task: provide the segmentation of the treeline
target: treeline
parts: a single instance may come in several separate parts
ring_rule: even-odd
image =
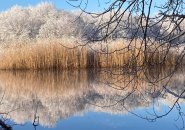
[[[0,40],[1,42],[5,41],[24,40],[31,40],[39,38],[53,38],[72,37],[81,37],[87,33],[88,24],[83,20],[80,18],[76,18],[76,16],[71,13],[67,12],[63,10],[58,10],[55,6],[50,3],[42,3],[34,7],[32,6],[24,8],[24,7],[19,6],[15,6],[6,11],[0,13]]]
[[[143,37],[144,33],[138,23],[140,22],[138,17],[130,16],[121,18],[118,27],[116,22],[110,24],[108,28],[101,29],[98,25],[105,23],[110,20],[111,13],[105,15],[102,19],[98,19],[85,15],[79,15],[79,13],[75,13],[69,12],[62,10],[57,9],[53,4],[45,2],[47,3],[41,3],[36,6],[23,7],[19,6],[15,6],[6,11],[0,13],[0,42],[10,41],[15,40],[32,40],[40,38],[53,38],[74,37],[82,39],[94,40],[98,37],[100,37],[106,33],[112,32],[110,38],[114,39],[119,38],[134,38]],[[162,36],[165,36],[165,32],[161,31],[161,28],[166,29],[165,25],[168,23],[165,23],[163,27],[156,25],[152,25],[152,21],[150,21],[151,27],[147,32],[148,37],[158,38],[159,41]]]

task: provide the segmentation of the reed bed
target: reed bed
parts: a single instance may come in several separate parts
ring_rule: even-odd
[[[11,46],[7,48],[3,48],[1,51],[0,58],[1,63],[0,66],[1,69],[47,69],[51,68],[55,69],[74,68],[82,68],[86,67],[86,63],[87,49],[82,47],[71,49],[69,49],[61,45],[63,43],[56,40],[42,40],[38,41],[25,44],[22,46]],[[71,47],[72,42],[76,42],[73,40],[65,40],[65,44],[63,44],[68,46],[66,47]],[[20,45],[23,43],[20,43],[16,45]]]
[[[145,62],[153,64],[163,63],[161,62],[165,60],[165,64],[170,65],[175,64],[176,59],[176,55],[171,53],[165,55],[164,46],[157,49],[153,46],[149,48],[147,53],[145,53],[142,45],[140,41],[137,41],[130,43],[124,40],[116,40],[109,43],[94,43],[86,45],[83,45],[84,43],[80,42],[76,39],[72,38],[70,39],[65,38],[61,39],[53,39],[55,40],[47,39],[42,39],[34,41],[30,41],[22,42],[18,41],[13,44],[12,43],[8,43],[1,45],[0,56],[0,69],[71,69],[94,68],[111,68],[132,67],[142,66]],[[78,46],[78,44],[79,44],[84,46]]]

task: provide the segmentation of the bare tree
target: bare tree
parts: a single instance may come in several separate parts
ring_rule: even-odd
[[[107,47],[106,50],[100,51],[95,53],[102,53],[107,54],[107,57],[116,51],[117,52],[128,49],[131,53],[130,58],[129,56],[131,62],[127,64],[116,72],[111,69],[100,71],[108,74],[107,78],[102,81],[104,83],[109,87],[124,91],[127,89],[127,85],[125,86],[120,86],[118,82],[124,82],[124,78],[119,78],[126,73],[134,76],[128,82],[128,86],[134,81],[133,89],[120,100],[115,103],[104,106],[97,104],[92,104],[101,107],[109,107],[117,105],[118,103],[122,103],[126,110],[132,114],[137,116],[143,119],[146,119],[150,121],[154,121],[158,119],[168,115],[172,110],[176,108],[179,112],[179,116],[183,123],[182,128],[177,129],[184,129],[184,124],[183,113],[181,111],[179,100],[184,98],[185,89],[179,94],[174,93],[171,89],[168,88],[168,84],[171,78],[178,69],[180,65],[184,64],[185,46],[184,47],[185,39],[184,41],[185,29],[184,27],[185,23],[184,19],[185,17],[185,10],[184,8],[185,4],[185,0],[165,0],[161,2],[154,0],[110,0],[104,1],[106,6],[103,11],[97,12],[88,11],[89,0],[76,0],[75,2],[72,0],[68,0],[68,3],[72,6],[81,10],[82,12],[80,16],[83,16],[84,13],[89,15],[96,20],[94,23],[96,26],[92,32],[92,37],[89,38],[87,44],[94,42],[107,42]],[[160,115],[156,114],[155,109],[150,117],[143,117],[134,113],[135,112],[130,111],[125,107],[124,103],[129,97],[133,96],[135,91],[138,90],[137,79],[139,74],[144,73],[147,82],[154,86],[162,80],[167,79],[165,86],[160,86],[161,90],[156,92],[156,87],[150,89],[155,90],[151,94],[155,98],[159,96],[163,96],[165,92],[177,98],[176,100],[169,110],[163,114]],[[128,42],[124,48],[120,48],[114,51],[110,51],[108,47],[109,43],[108,41],[114,40],[115,39],[126,39]],[[171,69],[170,73],[162,77],[157,76],[162,72],[160,72],[156,75],[152,74],[151,70],[157,70],[161,71],[165,65],[166,68],[167,66]],[[141,53],[143,53],[142,58],[144,59],[142,64],[138,64],[138,60]],[[116,82],[110,82],[113,77],[118,76],[115,78]],[[172,66],[165,63],[169,62],[173,64]],[[168,57],[174,57],[173,61]],[[96,1],[99,3],[102,3],[98,0]],[[135,53],[137,49],[137,55]],[[157,59],[157,62],[154,60]]]
[[[87,40],[93,42],[107,41],[111,39],[120,38],[127,39],[129,43],[126,48],[133,48],[139,50],[138,55],[143,52],[144,54],[143,58],[145,59],[143,63],[149,65],[154,64],[150,61],[155,58],[154,55],[158,52],[162,53],[161,57],[161,64],[164,64],[171,53],[176,52],[180,55],[178,58],[182,60],[176,60],[176,62],[182,62],[184,54],[184,36],[185,32],[184,27],[184,17],[185,19],[184,10],[184,6],[185,4],[183,0],[165,0],[161,2],[154,0],[117,0],[113,1],[109,0],[105,1],[106,8],[102,11],[98,12],[94,12],[88,11],[88,6],[89,0],[75,0],[77,1],[68,0],[68,3],[74,7],[79,8],[82,12],[90,15],[96,19],[96,23],[97,27],[91,32],[93,33],[92,37]],[[140,47],[130,44],[135,40],[140,40]],[[107,49],[106,54],[111,52]],[[121,47],[120,50],[124,50]],[[178,47],[178,52],[176,51]]]

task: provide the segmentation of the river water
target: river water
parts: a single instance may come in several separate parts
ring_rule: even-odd
[[[127,130],[167,130],[184,129],[185,109],[185,73],[183,69],[174,72],[168,69],[152,70],[137,72],[129,72],[129,70],[84,70],[48,71],[0,71],[0,108],[1,116],[0,124],[3,130],[9,128],[15,130],[66,130]]]

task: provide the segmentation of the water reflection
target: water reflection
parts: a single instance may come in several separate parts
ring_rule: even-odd
[[[0,95],[1,99],[0,110],[2,114],[2,118],[10,119],[17,124],[24,124],[31,121],[34,126],[54,127],[60,119],[67,119],[76,115],[83,115],[89,112],[101,112],[116,115],[124,115],[131,114],[141,119],[151,121],[155,121],[159,118],[162,118],[166,116],[174,109],[178,111],[174,118],[182,123],[178,127],[183,129],[183,121],[184,115],[181,106],[184,102],[185,80],[185,74],[182,69],[178,71],[170,77],[171,71],[166,69],[164,70],[150,70],[147,72],[128,73],[124,70],[103,70],[59,71],[0,71]]]

